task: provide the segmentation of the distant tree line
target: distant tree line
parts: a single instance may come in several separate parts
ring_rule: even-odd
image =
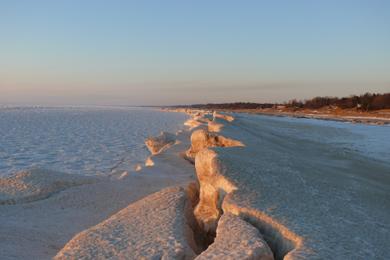
[[[340,98],[336,97],[316,97],[307,100],[301,101],[294,99],[282,104],[278,103],[254,103],[246,102],[224,103],[214,104],[216,103],[202,104],[197,104],[186,106],[179,106],[184,107],[198,109],[227,109],[231,110],[248,109],[255,109],[276,108],[280,106],[297,109],[298,108],[317,109],[332,106],[347,109],[354,108],[365,111],[369,111],[381,109],[390,109],[390,93],[378,94],[367,93],[362,95],[352,95],[348,97],[344,97]]]
[[[211,109],[209,110],[218,109],[259,109],[270,108],[274,107],[274,104],[270,103],[260,103],[240,102],[236,102],[234,103],[221,103],[217,104],[213,103],[203,104],[196,104],[188,106],[187,107],[198,109]]]
[[[356,108],[364,111],[368,111],[382,109],[390,109],[390,93],[380,94],[375,94],[367,93],[360,96],[354,95],[347,97],[337,98],[339,97],[316,97],[308,100],[302,101],[292,100],[285,104],[288,107],[301,108],[314,109],[318,109],[324,107],[331,106],[335,106],[344,109]]]

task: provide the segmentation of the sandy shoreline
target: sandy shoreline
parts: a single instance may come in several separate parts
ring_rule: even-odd
[[[369,112],[359,111],[352,109],[335,109],[325,108],[316,110],[304,109],[299,109],[295,110],[289,109],[282,109],[266,108],[264,109],[212,109],[215,111],[226,113],[239,113],[256,114],[273,116],[284,117],[288,117],[303,118],[325,120],[345,122],[368,124],[381,125],[390,124],[390,110],[386,109],[375,111]],[[177,108],[178,111],[189,111],[192,109],[184,108]],[[167,111],[172,110],[168,108]]]
[[[281,116],[301,118],[315,119],[336,121],[367,124],[381,125],[390,124],[390,118],[386,117],[380,117],[368,114],[358,115],[339,115],[323,113],[298,112],[264,111],[248,111],[245,110],[241,111],[234,111],[236,112],[257,114],[275,116]]]
[[[224,112],[232,112],[245,113],[266,115],[275,116],[284,116],[289,117],[304,118],[324,120],[338,121],[345,122],[358,123],[379,125],[390,124],[390,114],[361,113],[339,113],[327,112],[312,110],[314,111],[298,111],[296,112],[271,110],[264,109],[255,111],[249,110],[227,111]]]

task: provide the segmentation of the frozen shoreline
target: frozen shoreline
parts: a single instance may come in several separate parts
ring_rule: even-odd
[[[216,119],[213,124],[221,123],[224,125],[217,134],[243,142],[244,147],[210,147],[199,152],[195,159],[198,178],[200,182],[200,218],[206,229],[214,230],[221,214],[232,213],[239,216],[258,228],[273,251],[277,259],[357,259],[385,258],[390,247],[388,236],[390,225],[390,205],[387,199],[390,195],[390,167],[388,154],[390,133],[387,126],[360,126],[355,130],[351,125],[343,123],[282,118],[276,118],[235,114],[235,120],[229,123]],[[213,204],[210,197],[218,198],[219,203]]]
[[[99,223],[127,206],[148,195],[170,186],[181,186],[186,187],[188,183],[194,180],[193,166],[177,154],[188,146],[189,137],[187,132],[181,132],[176,137],[179,143],[162,154],[153,157],[153,167],[144,165],[136,171],[118,172],[108,176],[85,176],[77,174],[55,173],[53,178],[45,178],[53,175],[52,171],[36,169],[30,170],[10,176],[2,177],[0,181],[0,198],[4,203],[0,204],[0,259],[52,259],[58,252],[74,235]],[[64,185],[58,185],[62,178]],[[14,185],[9,188],[10,182]]]
[[[314,125],[240,115],[207,114],[202,111],[189,111],[193,117],[185,123],[192,130],[182,132],[177,135],[163,134],[146,142],[154,155],[147,163],[154,167],[147,167],[138,172],[114,175],[110,180],[67,189],[44,200],[18,205],[0,206],[0,227],[6,231],[0,245],[0,254],[12,257],[15,253],[17,258],[28,258],[33,251],[38,258],[49,258],[57,254],[58,259],[67,259],[87,254],[89,258],[109,256],[146,257],[197,258],[202,259],[228,257],[272,259],[355,258],[380,258],[385,256],[389,247],[386,239],[390,226],[390,206],[387,201],[390,185],[390,166],[386,160],[373,160],[360,150],[345,150],[345,143],[335,142],[332,138],[343,135],[361,139],[362,133],[321,125]],[[177,198],[175,203],[160,207],[150,202],[157,198]],[[132,228],[132,219],[149,211],[148,217]],[[187,190],[166,189],[146,197],[146,195],[171,185],[179,185]],[[138,227],[137,235],[145,231],[148,236],[132,237]],[[17,248],[25,248],[28,242],[31,250],[24,250],[25,255]],[[31,244],[38,236],[43,240]],[[236,234],[227,240],[225,234]],[[62,236],[55,234],[60,231],[67,233]],[[183,212],[183,198],[187,203]],[[32,241],[21,241],[23,236]],[[103,244],[96,246],[97,238]],[[148,231],[151,225],[156,227]],[[114,213],[123,208],[120,213]]]
[[[182,122],[187,119],[187,115],[176,113],[166,113],[148,108],[101,107],[71,107],[67,108],[25,108],[5,110],[0,109],[0,176],[4,176],[28,169],[32,167],[49,169],[73,174],[88,175],[108,175],[112,172],[130,170],[139,163],[143,163],[149,154],[144,143],[145,137],[157,135],[161,130],[173,132],[183,128]]]
[[[347,114],[343,115],[343,114],[339,115],[330,113],[324,113],[316,111],[305,111],[307,112],[301,111],[293,112],[287,111],[269,110],[265,109],[261,110],[249,110],[242,109],[244,110],[223,110],[221,111],[230,112],[243,113],[263,115],[269,116],[280,117],[284,117],[301,118],[322,120],[329,121],[345,122],[365,124],[378,125],[386,125],[390,124],[390,118],[388,115],[384,116],[378,116],[374,114],[364,114],[366,113],[358,114],[353,114],[349,115]]]

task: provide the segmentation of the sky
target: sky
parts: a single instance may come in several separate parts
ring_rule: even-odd
[[[242,101],[249,102],[283,102],[294,98],[302,99],[318,96],[341,96],[371,92],[390,92],[390,1],[382,0],[277,0],[273,1],[227,0],[154,0],[125,1],[79,0],[47,1],[0,0],[0,105],[163,105]]]

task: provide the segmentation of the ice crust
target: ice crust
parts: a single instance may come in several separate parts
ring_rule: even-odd
[[[229,259],[233,260],[238,259],[247,260],[251,259],[270,260],[274,259],[272,252],[258,230],[250,224],[239,217],[229,213],[225,213],[219,220],[214,243],[212,244],[196,258],[196,260],[219,259]]]
[[[161,130],[174,133],[178,130],[183,128],[183,121],[189,118],[183,113],[170,113],[144,108],[108,107],[79,107],[77,108],[16,108],[0,109],[0,176],[14,173],[34,167],[45,168],[63,172],[87,175],[100,174],[109,174],[116,171],[133,169],[136,164],[143,163],[149,153],[143,142],[149,136],[156,136]]]
[[[163,187],[165,183],[188,183],[193,170],[191,165],[179,156],[189,147],[189,132],[184,132],[175,135],[175,143],[151,156],[145,163],[151,167],[141,168],[138,177],[123,173],[111,176],[113,180],[89,184],[82,189],[77,186],[69,188],[62,196],[70,196],[72,188],[76,192],[75,198],[83,198],[82,204],[91,199],[103,210],[109,205],[116,206],[109,218],[107,212],[95,218],[93,227],[85,223],[76,229],[79,233],[57,254],[57,259],[77,259],[83,256],[96,259],[117,258],[137,259],[142,258],[183,259],[194,259],[200,248],[195,235],[212,236],[215,232],[215,241],[197,257],[205,259],[386,259],[390,245],[389,235],[390,219],[390,165],[387,157],[389,134],[387,126],[372,126],[353,129],[346,123],[327,122],[238,114],[207,114],[197,111],[193,116],[190,128],[194,131],[190,150],[195,158],[197,183],[190,183],[187,193],[180,187],[166,189],[131,204],[125,202],[135,202],[135,196],[128,198],[122,194],[130,184],[133,189],[141,188],[140,184],[149,183],[144,181],[134,184],[137,178],[147,178],[158,186]],[[5,233],[0,236],[10,237],[13,230],[7,227],[17,223],[19,216],[10,221],[8,210],[0,210],[0,222]],[[79,194],[91,195],[87,188],[100,198],[107,198],[101,191],[111,195],[118,190],[119,202],[125,208],[117,213],[119,206],[109,199],[102,205],[92,197],[84,197]],[[47,199],[47,205],[55,206],[54,197]],[[5,243],[5,250],[15,247],[0,239],[0,243]],[[73,217],[77,210],[66,213]],[[210,122],[219,127],[210,129]],[[219,133],[207,133],[206,129],[214,131]],[[163,147],[167,144],[164,137]],[[31,208],[39,205],[32,203]]]
[[[226,124],[219,133],[225,136],[243,142],[246,147],[210,147],[198,153],[195,160],[200,186],[200,213],[196,214],[206,228],[212,228],[219,215],[228,212],[239,216],[258,228],[278,259],[384,259],[388,255],[390,218],[390,160],[383,160],[384,154],[378,154],[378,146],[390,148],[386,140],[390,140],[390,133],[387,126],[371,126],[363,127],[366,131],[355,130],[347,123],[324,122],[298,119],[291,119],[234,114],[235,120]],[[365,151],[350,148],[356,144],[364,147]],[[348,142],[339,142],[344,136]],[[214,194],[215,199],[210,200],[210,194]]]
[[[0,177],[0,205],[5,204],[13,204],[29,202],[46,198],[55,193],[64,190],[68,188],[85,184],[90,184],[99,180],[99,177],[86,176],[56,172],[48,170],[35,168],[34,169],[22,171],[5,177]]]
[[[153,165],[149,162],[149,167],[138,167],[136,163],[129,165],[129,170],[120,170],[120,166],[114,173],[89,176],[89,171],[84,175],[82,170],[77,171],[78,175],[48,170],[24,170],[18,173],[4,175],[1,180],[6,180],[0,190],[0,198],[8,203],[0,205],[0,259],[52,259],[75,234],[96,225],[112,216],[120,210],[152,193],[173,185],[184,186],[194,178],[194,168],[187,161],[177,154],[189,147],[189,135],[184,132],[176,137],[177,141],[170,149],[163,153],[152,157]],[[181,126],[186,117],[182,115],[177,116],[173,115],[170,127],[176,129],[181,127],[175,124],[182,117]],[[158,116],[158,120],[164,121],[167,117],[169,124],[170,113],[151,111],[152,114]],[[154,129],[141,134],[146,137],[154,132],[157,136],[161,129]],[[145,159],[149,154],[142,140],[137,140],[145,151]],[[30,109],[21,109],[16,113],[31,113]],[[135,133],[125,131],[121,133],[126,137],[131,135]],[[106,108],[102,110],[104,121],[110,120],[106,118]],[[106,125],[106,130],[110,133],[112,125]],[[101,110],[92,111],[97,117]],[[141,115],[149,115],[149,111],[145,112],[140,111]],[[122,118],[125,119],[136,115],[129,115]],[[159,126],[152,122],[150,127]],[[139,168],[138,172],[132,169],[135,168]],[[113,114],[119,111],[115,108]],[[130,113],[126,108],[124,113]],[[91,117],[92,122],[97,118]],[[92,115],[88,112],[85,116]],[[123,124],[128,126],[128,121]]]
[[[53,258],[57,260],[64,259],[179,259],[192,259],[196,256],[188,241],[191,241],[194,246],[192,231],[187,220],[186,215],[191,210],[186,193],[183,188],[177,187],[164,189],[128,206],[103,222],[78,234]]]
[[[150,137],[146,139],[145,143],[152,155],[160,154],[163,150],[168,148],[176,142],[176,136],[173,134],[165,132],[161,132],[159,136],[154,137]]]

